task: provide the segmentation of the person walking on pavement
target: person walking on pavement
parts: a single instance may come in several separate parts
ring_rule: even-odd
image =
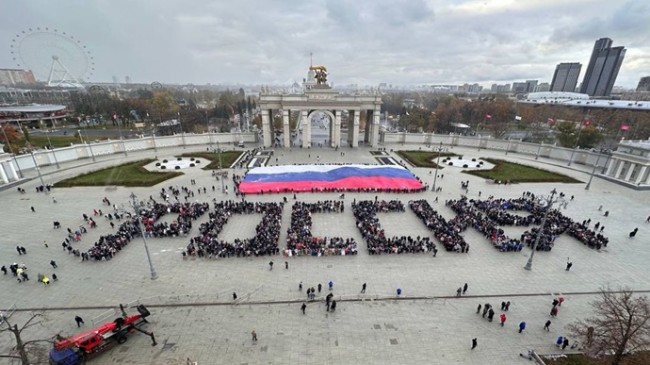
[[[322,285],[319,283],[317,287],[318,289],[318,293],[320,293],[322,289]]]
[[[304,316],[306,314],[305,311],[306,311],[306,307],[307,307],[306,303],[303,302],[301,306],[301,310]]]
[[[482,317],[485,318],[486,314],[487,314],[490,308],[490,304],[488,303],[487,302],[484,306],[482,314]]]
[[[468,288],[468,284],[466,282],[463,287],[462,294],[465,295]]]
[[[480,303],[477,308],[476,314],[479,314],[481,310],[482,306]]]
[[[329,289],[331,292],[333,289],[333,281],[330,280],[328,283]]]
[[[285,261],[285,269],[288,269],[289,267],[288,261]]]
[[[456,295],[456,297],[460,297],[462,292],[462,288],[460,286],[457,290]]]
[[[233,300],[237,300],[237,295],[234,291],[232,294],[233,298]]]
[[[552,317],[556,317],[557,315],[559,310],[557,306],[554,306],[551,310],[550,314]]]
[[[76,315],[74,319],[78,327],[80,327],[83,323],[84,325],[84,322],[82,318],[80,316]]]
[[[273,268],[273,261],[270,261],[269,264],[269,270],[271,271]]]
[[[571,267],[572,267],[573,263],[567,259],[566,271],[570,271]]]
[[[519,325],[519,333],[521,333],[525,330],[526,326],[526,324],[523,320]]]
[[[257,336],[256,332],[254,329],[251,333],[252,338],[252,342],[255,343],[256,343],[258,339]]]
[[[335,300],[332,300],[330,307],[330,311],[332,312],[335,311],[336,307],[336,305],[337,305]]]
[[[493,320],[494,314],[495,316],[495,312],[491,307],[488,312],[488,318],[489,322],[492,322]]]
[[[53,268],[57,268],[58,267],[55,261],[53,259],[52,261],[51,259],[50,264]]]
[[[302,280],[299,284],[299,291],[302,291],[303,287]]]
[[[363,283],[362,286],[361,293],[365,293],[366,291],[366,283]]]
[[[548,331],[546,332],[550,332],[550,330],[551,320],[547,320],[547,321],[544,326],[544,330]]]
[[[500,323],[503,328],[506,321],[507,317],[506,317],[505,313],[501,313],[503,314],[500,314]]]
[[[471,348],[472,350],[476,348],[477,346],[477,338],[473,338],[472,341],[472,346]]]
[[[507,301],[505,307],[505,311],[509,311],[509,309],[511,302],[509,301]]]

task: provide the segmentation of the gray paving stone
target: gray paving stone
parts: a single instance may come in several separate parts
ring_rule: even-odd
[[[73,309],[77,307],[110,306],[139,300],[146,304],[215,303],[225,305],[153,308],[149,329],[155,332],[160,345],[152,348],[146,336],[132,335],[125,346],[104,353],[93,360],[94,364],[182,364],[188,356],[202,364],[320,364],[324,363],[501,364],[520,363],[519,353],[533,347],[542,353],[560,353],[553,343],[571,321],[589,314],[589,302],[594,295],[564,295],[567,299],[549,334],[542,330],[554,295],[524,297],[508,295],[538,293],[596,292],[601,286],[628,286],[636,290],[649,290],[650,225],[644,223],[650,204],[650,193],[635,191],[595,178],[589,191],[584,191],[584,184],[536,184],[494,185],[447,166],[437,184],[443,188],[442,193],[396,194],[366,194],[346,193],[347,208],[343,214],[314,214],[314,234],[353,237],[359,242],[359,255],[346,257],[273,257],[275,269],[268,271],[269,257],[217,259],[182,259],[180,254],[190,238],[149,239],[148,244],[160,279],[151,282],[142,241],[137,238],[109,262],[82,262],[61,250],[66,227],[77,228],[83,221],[80,215],[102,207],[101,199],[105,196],[118,205],[128,206],[128,196],[132,191],[142,199],[156,195],[162,186],[189,185],[190,178],[208,189],[208,194],[195,195],[194,200],[203,201],[235,199],[220,192],[220,185],[205,170],[186,170],[185,175],[151,188],[89,188],[55,189],[50,196],[35,193],[36,179],[22,185],[29,193],[21,195],[12,190],[1,191],[0,263],[24,262],[33,278],[39,272],[51,275],[50,259],[57,260],[59,281],[47,287],[33,282],[19,284],[10,277],[0,277],[0,307],[39,308],[65,307],[69,310],[48,311],[46,324],[28,335],[49,337],[56,333],[71,334],[78,331],[72,318],[79,313],[86,321],[85,329],[105,310]],[[551,253],[536,253],[533,272],[522,270],[530,252],[499,253],[479,233],[470,229],[463,234],[472,247],[468,255],[449,253],[441,249],[436,259],[427,254],[369,256],[356,228],[349,204],[354,199],[398,199],[404,201],[425,198],[447,219],[455,214],[443,205],[445,200],[460,197],[460,181],[470,180],[469,196],[519,197],[525,190],[544,195],[554,188],[576,197],[563,213],[577,220],[588,219],[603,223],[611,244],[599,253],[566,236],[560,238]],[[374,157],[364,149],[345,149],[345,159],[335,151],[326,149],[275,151],[280,164],[314,162],[317,154],[323,162],[375,163]],[[592,169],[574,164],[571,168],[510,153],[453,148],[467,156],[501,158],[554,170],[586,182]],[[148,151],[121,156],[101,156],[95,164],[75,167],[75,163],[43,168],[46,184],[86,171],[154,155]],[[305,294],[298,291],[298,282],[303,281],[305,288],[333,280],[335,298],[342,299],[335,313],[326,313],[324,303],[309,303],[305,317],[298,310]],[[389,235],[422,235],[430,233],[409,210],[404,213],[379,214],[380,220]],[[498,304],[504,299],[513,302],[504,329],[475,315],[476,305],[487,302]],[[257,215],[232,217],[221,235],[227,239],[250,237],[260,219]],[[453,296],[457,287],[469,282],[468,296],[495,295],[503,297],[349,302],[345,299],[394,298],[396,288],[402,288],[404,297]],[[96,217],[98,225],[73,246],[86,250],[101,235],[112,231],[103,217]],[[280,248],[284,247],[293,196],[287,195],[289,203],[284,210]],[[339,198],[335,194],[296,194],[300,202]],[[434,183],[428,169],[411,169],[427,183]],[[248,198],[254,201],[280,201],[283,195],[267,195]],[[162,159],[183,151],[170,149],[157,152]],[[27,247],[28,255],[19,257],[14,248],[18,244]],[[251,304],[255,302],[297,300],[292,304]],[[524,319],[528,324],[527,331],[518,335],[516,327]],[[521,235],[521,228],[503,227],[510,236]],[[575,263],[570,273],[563,270],[568,256]],[[601,204],[612,213],[605,219],[597,209]],[[250,330],[258,331],[259,343],[251,344]],[[10,338],[1,336],[0,350],[9,347]],[[639,226],[637,238],[629,239],[626,233]],[[11,320],[24,320],[29,313],[17,312]],[[478,349],[470,350],[472,337],[480,339]],[[52,220],[60,221],[64,229],[52,230]],[[363,282],[369,283],[366,295],[359,294]],[[231,295],[235,290],[240,299],[234,304]],[[283,261],[289,261],[290,269],[285,271]],[[195,232],[203,218],[195,223]]]

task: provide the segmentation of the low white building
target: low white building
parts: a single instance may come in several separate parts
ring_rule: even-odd
[[[617,150],[613,152],[606,171],[602,176],[607,179],[627,185],[639,189],[650,189],[650,140],[628,140],[630,141],[622,140],[619,144]]]

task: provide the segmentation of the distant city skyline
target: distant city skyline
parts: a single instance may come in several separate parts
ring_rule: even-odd
[[[5,15],[0,23],[0,68],[18,68],[9,49],[16,35],[32,27],[49,27],[64,31],[78,39],[92,52],[95,69],[90,81],[111,82],[114,76],[123,82],[128,75],[132,83],[223,84],[289,84],[303,81],[313,51],[314,63],[327,66],[330,73],[329,81],[335,84],[377,85],[381,83],[401,85],[477,83],[488,89],[492,84],[512,84],[529,80],[550,83],[556,64],[567,62],[588,64],[594,42],[600,38],[610,38],[627,49],[615,86],[634,89],[650,67],[650,47],[646,22],[650,15],[650,4],[643,0],[614,1],[600,0],[524,0],[381,0],[369,1],[322,0],[306,2],[298,0],[268,1],[241,0],[233,3],[213,0],[189,0],[185,2],[166,0],[133,2],[124,0],[100,1],[71,0],[64,3],[41,0],[28,1],[0,3],[0,12]],[[46,68],[51,62],[51,55],[42,55],[36,61]]]

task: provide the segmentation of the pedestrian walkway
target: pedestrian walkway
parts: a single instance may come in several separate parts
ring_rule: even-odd
[[[234,199],[230,180],[230,195],[224,195],[209,171],[184,169],[184,175],[151,188],[97,187],[54,189],[50,196],[34,192],[38,179],[20,185],[28,192],[21,195],[13,189],[0,192],[1,207],[0,264],[25,263],[31,276],[52,274],[51,260],[56,260],[58,281],[46,286],[33,282],[21,283],[0,274],[0,308],[67,308],[88,308],[83,310],[48,311],[47,322],[36,334],[75,333],[74,315],[80,315],[87,322],[110,306],[137,300],[146,304],[225,303],[230,304],[153,307],[150,328],[162,345],[151,349],[145,336],[132,336],[123,350],[112,350],[94,360],[96,364],[147,364],[174,363],[189,357],[201,364],[282,364],[303,362],[353,364],[364,363],[507,364],[519,361],[518,354],[534,347],[539,353],[562,352],[552,344],[557,336],[566,334],[562,327],[589,313],[589,302],[595,295],[573,295],[568,293],[596,292],[606,284],[615,289],[623,285],[639,291],[650,290],[650,270],[648,266],[650,225],[645,223],[650,195],[595,178],[588,192],[582,184],[532,184],[496,185],[446,166],[444,179],[436,179],[442,193],[393,194],[345,193],[346,212],[313,214],[314,233],[354,238],[359,244],[359,255],[342,257],[274,257],[274,271],[268,271],[269,257],[216,259],[181,258],[190,237],[147,240],[159,278],[152,282],[142,240],[137,238],[109,262],[81,262],[61,248],[66,226],[74,229],[83,223],[82,213],[92,214],[92,209],[102,208],[102,197],[129,210],[128,197],[133,191],[140,199],[156,198],[161,187],[170,185],[189,186],[191,178],[198,182],[191,188],[207,187],[208,194],[194,195],[197,201]],[[500,253],[471,227],[462,234],[471,245],[470,254],[449,253],[441,249],[435,258],[428,254],[368,255],[349,206],[353,199],[398,199],[405,203],[415,199],[426,199],[448,220],[455,215],[443,202],[461,195],[460,181],[469,181],[469,198],[488,197],[518,198],[525,190],[545,195],[554,188],[576,198],[561,212],[577,220],[590,219],[603,225],[611,244],[600,253],[567,236],[560,237],[551,252],[536,252],[532,271],[523,270],[531,250],[525,249],[519,253]],[[320,162],[376,163],[368,148],[345,149],[345,158],[337,150],[315,149],[276,149],[278,164]],[[503,158],[560,172],[586,182],[592,169],[575,164],[568,168],[495,151],[452,148],[465,156]],[[428,231],[408,209],[403,213],[383,213],[378,216],[388,235],[425,235]],[[43,168],[45,184],[125,161],[122,155],[101,157],[96,164],[77,167],[63,163],[60,172],[54,167]],[[337,307],[335,313],[326,313],[324,303],[309,303],[304,317],[300,311],[306,288],[333,281]],[[513,302],[503,329],[496,320],[490,323],[475,315],[476,305],[489,302],[496,306],[505,299]],[[258,214],[234,218],[223,230],[224,237],[250,237],[259,221]],[[91,229],[75,247],[86,250],[102,235],[112,231],[107,219],[95,217],[99,228]],[[553,296],[534,293],[564,293],[566,301],[548,333],[543,330]],[[279,246],[283,249],[294,196],[287,194]],[[295,198],[307,202],[338,198],[338,194],[300,193]],[[248,196],[249,201],[280,201],[285,195]],[[434,184],[428,169],[411,168],[425,183]],[[159,158],[170,158],[183,149],[158,150]],[[152,155],[151,151],[129,152],[128,161]],[[469,283],[467,296],[454,299],[457,287]],[[366,301],[357,301],[362,283],[367,282]],[[507,235],[518,236],[522,228],[504,227]],[[402,289],[401,300],[369,300],[395,297],[397,287]],[[522,320],[528,324],[525,331],[518,335],[516,327]],[[17,255],[15,245],[25,246],[28,255]],[[0,351],[10,345],[6,336],[0,338]],[[254,328],[260,340],[251,344],[250,333]],[[193,236],[207,215],[194,223]],[[633,240],[627,236],[636,226],[640,229]],[[471,352],[471,338],[478,338],[478,347]],[[573,263],[571,271],[564,271],[568,256]],[[24,318],[28,313],[18,311],[11,319]],[[60,221],[62,229],[52,229],[52,221]],[[599,205],[611,214],[603,218]],[[300,280],[305,284],[302,292],[297,291]],[[234,291],[240,298],[232,304]],[[386,146],[388,151],[404,146]],[[239,168],[231,173],[244,174]]]

